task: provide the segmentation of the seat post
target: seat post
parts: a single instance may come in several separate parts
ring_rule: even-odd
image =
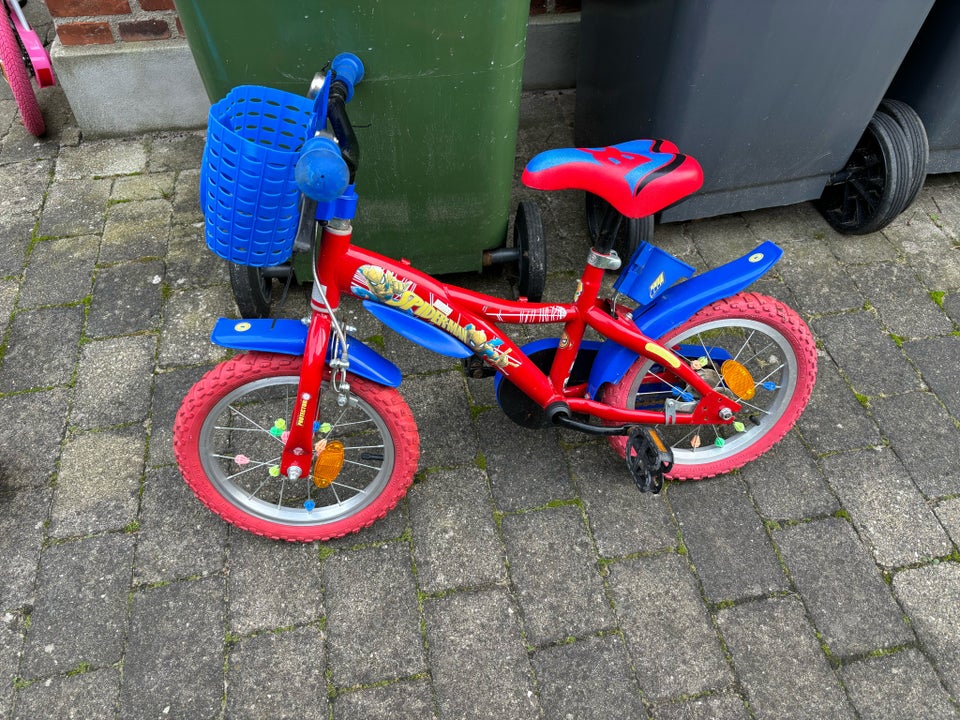
[[[607,204],[600,223],[594,248],[597,252],[603,255],[609,255],[614,246],[615,241],[623,216],[611,205]]]

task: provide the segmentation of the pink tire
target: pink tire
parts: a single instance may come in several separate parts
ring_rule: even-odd
[[[817,355],[813,336],[804,321],[791,309],[775,299],[754,293],[741,293],[708,306],[660,340],[663,345],[671,347],[691,362],[702,358],[706,361],[700,373],[707,381],[742,404],[734,423],[704,426],[686,425],[664,425],[657,428],[665,442],[674,452],[674,465],[667,477],[679,480],[701,479],[729,472],[760,456],[778,442],[796,422],[810,398],[816,377]],[[638,358],[618,384],[605,387],[603,397],[610,405],[663,409],[667,398],[692,405],[696,400],[676,377],[645,358]],[[725,386],[720,374],[720,366],[727,359],[733,359],[749,371],[756,394],[749,400],[737,398]],[[612,446],[623,457],[627,438],[614,435],[610,440]]]
[[[360,530],[386,515],[402,498],[412,482],[419,456],[419,438],[413,415],[398,392],[354,376],[349,377],[351,401],[344,408],[337,405],[337,395],[325,380],[321,393],[320,419],[331,428],[318,428],[315,438],[342,442],[344,463],[333,483],[323,488],[314,483],[311,473],[294,482],[277,474],[283,442],[279,428],[290,421],[301,365],[300,357],[248,352],[219,365],[205,375],[185,396],[174,425],[174,452],[183,477],[200,500],[223,519],[247,531],[270,538],[304,542],[333,539]]]
[[[9,14],[5,13],[0,23],[0,61],[3,67],[3,72],[9,84],[25,128],[32,135],[39,137],[45,133],[45,123],[13,28],[9,20]]]

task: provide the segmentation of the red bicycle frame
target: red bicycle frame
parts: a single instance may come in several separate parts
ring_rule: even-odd
[[[493,366],[542,408],[556,407],[573,413],[589,415],[615,425],[700,424],[729,424],[741,405],[711,387],[682,357],[640,332],[625,313],[615,311],[607,300],[598,300],[604,269],[588,263],[583,271],[573,303],[562,304],[504,300],[443,283],[408,264],[353,245],[350,222],[334,220],[324,226],[315,265],[314,301],[295,407],[281,461],[281,473],[299,475],[309,471],[320,390],[335,311],[343,294],[375,301],[409,313],[451,334]],[[618,408],[587,397],[586,386],[567,384],[587,327],[667,369],[701,396],[692,412],[639,409]],[[515,324],[564,324],[555,355],[548,372],[544,372],[498,327],[498,323]]]

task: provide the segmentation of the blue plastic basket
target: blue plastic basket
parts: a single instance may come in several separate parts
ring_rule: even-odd
[[[643,241],[635,251],[627,267],[623,269],[617,281],[614,285],[615,290],[629,297],[641,305],[646,305],[676,282],[693,274],[696,269],[666,252]]]
[[[207,136],[201,168],[200,199],[205,219],[205,234],[208,247],[220,257],[238,264],[262,267],[284,263],[291,255],[299,219],[299,192],[294,179],[295,166],[310,123],[314,102],[304,97],[273,89],[255,86],[242,86],[232,89],[225,98],[212,106],[209,113]]]

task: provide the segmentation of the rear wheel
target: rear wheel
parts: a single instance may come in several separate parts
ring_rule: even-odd
[[[0,22],[0,61],[3,67],[3,72],[9,84],[25,128],[30,134],[39,137],[45,133],[45,123],[24,60],[22,52],[9,18],[9,12],[5,9],[4,16]]]
[[[667,476],[676,479],[700,479],[728,472],[759,456],[779,441],[794,424],[809,401],[816,375],[816,349],[812,335],[800,316],[777,300],[754,293],[743,293],[712,303],[659,341],[692,363],[707,382],[742,405],[732,424],[708,425],[664,425],[656,427],[665,443],[673,449],[674,464]],[[604,389],[604,401],[614,406],[663,410],[668,398],[692,408],[698,399],[693,390],[660,365],[642,357],[635,361],[620,382]],[[613,435],[609,442],[622,457],[625,451],[626,437]]]
[[[292,541],[328,540],[362,529],[382,517],[399,502],[411,484],[419,456],[419,438],[411,411],[397,391],[350,375],[350,399],[345,407],[338,406],[336,393],[328,390],[326,381],[321,391],[320,425],[315,432],[314,471],[295,481],[278,474],[286,423],[291,422],[302,358],[258,353],[241,354],[209,371],[185,396],[174,425],[174,451],[183,477],[200,500],[225,520],[255,534]]]

